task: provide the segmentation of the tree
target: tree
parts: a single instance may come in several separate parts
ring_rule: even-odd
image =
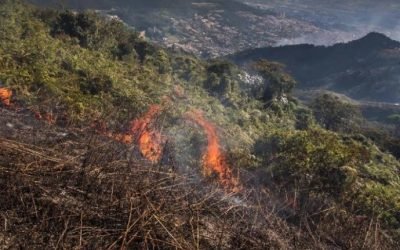
[[[253,65],[254,69],[258,71],[258,72],[263,78],[265,82],[263,92],[263,100],[267,102],[271,101],[275,99],[279,100],[286,95],[290,93],[295,86],[296,82],[290,75],[285,72],[285,66],[282,64],[265,60],[260,60]]]
[[[113,52],[114,55],[120,60],[121,60],[125,57],[133,53],[134,51],[136,55],[135,46],[137,40],[137,36],[136,34],[132,32],[131,34],[124,34],[124,36],[120,37],[117,42],[118,42],[116,49]],[[142,56],[142,60],[144,58],[143,54]]]
[[[232,76],[233,74],[234,76],[235,66],[229,62],[223,61],[212,61],[207,67],[207,78],[204,85],[206,89],[211,92],[223,95],[226,94],[232,94],[237,88],[236,84]]]
[[[400,114],[393,114],[388,117],[388,121],[392,124],[395,125],[395,134],[400,136]]]
[[[304,108],[298,108],[295,113],[296,120],[296,124],[295,125],[297,130],[304,130],[309,128],[312,123],[313,125],[314,120],[313,119],[312,111],[308,109]]]
[[[323,94],[315,99],[312,103],[311,108],[313,109],[314,115],[318,123],[323,127],[329,130],[335,131],[350,132],[355,130],[358,126],[358,124],[362,117],[360,109],[354,105],[341,101],[337,96],[330,94]]]
[[[151,54],[151,52],[155,50],[150,44],[144,41],[140,41],[136,43],[135,42],[134,48],[138,56],[141,63],[143,63],[145,60],[147,55],[150,54]]]
[[[70,11],[66,11],[61,13],[60,13],[54,25],[53,24],[52,34],[55,35],[65,34],[78,39],[81,46],[84,47],[90,47],[94,42],[98,30],[96,16],[95,14],[87,13],[82,13],[76,14]]]

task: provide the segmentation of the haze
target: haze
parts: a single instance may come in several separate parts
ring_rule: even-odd
[[[270,9],[279,12],[285,13],[286,15],[298,18],[302,20],[311,22],[321,27],[325,27],[325,32],[308,36],[302,36],[296,39],[289,40],[285,39],[281,42],[293,44],[302,43],[308,43],[329,45],[338,42],[353,40],[373,31],[383,33],[396,40],[400,40],[400,2],[391,0],[387,1],[359,1],[361,0],[352,1],[334,0],[336,1],[320,0],[286,0],[282,1],[270,0],[244,0],[244,2],[262,9]]]
[[[169,16],[175,18],[190,14],[190,17],[199,11],[196,4],[192,6],[192,2],[217,3],[224,11],[231,12],[249,11],[243,4],[249,5],[255,9],[265,11],[269,14],[263,18],[268,18],[272,14],[281,19],[294,20],[302,25],[309,24],[310,28],[304,28],[300,31],[289,31],[293,34],[287,35],[274,33],[272,41],[256,42],[247,46],[237,46],[237,50],[255,46],[309,43],[321,45],[329,45],[339,42],[345,42],[359,38],[370,32],[374,31],[383,33],[395,40],[400,40],[400,2],[392,0],[382,1],[359,0],[351,1],[337,0],[333,1],[323,0],[216,0],[203,1],[197,0],[162,1],[156,0],[145,1],[141,0],[127,1],[121,0],[107,1],[101,0],[95,1],[89,0],[85,1],[67,0],[62,1],[56,0],[32,0],[32,2],[44,4],[61,5],[76,8],[111,9],[119,10],[118,14],[123,16],[126,22],[141,29],[152,28],[163,29],[159,21],[140,20],[135,11],[145,8],[149,11],[154,11],[162,9],[175,10]],[[265,30],[274,29],[270,23],[268,26],[264,26]],[[241,24],[245,26],[250,23],[241,20]],[[266,41],[270,38],[262,34]],[[224,20],[228,23],[235,20]],[[243,5],[234,5],[235,2]],[[294,22],[288,25],[296,25]],[[179,31],[185,33],[185,30]]]

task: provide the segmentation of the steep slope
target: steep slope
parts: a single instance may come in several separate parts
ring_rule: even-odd
[[[50,126],[43,121],[38,120],[29,112],[8,110],[0,107],[0,122],[7,125],[0,128],[0,210],[2,226],[0,230],[0,249],[27,248],[32,249],[55,248],[70,248],[82,247],[91,249],[124,248],[188,249],[230,248],[252,247],[257,248],[289,248],[292,244],[286,234],[295,235],[295,229],[267,209],[267,197],[262,199],[263,206],[248,208],[246,204],[251,199],[238,201],[205,180],[196,180],[197,176],[186,173],[175,173],[171,164],[157,167],[132,155],[132,150],[120,143],[89,130]],[[298,246],[313,248],[306,237],[298,237]],[[257,225],[253,224],[256,219]]]
[[[326,89],[338,92],[360,100],[391,102],[400,102],[400,43],[378,33],[371,33],[366,36],[358,40],[343,44],[338,44],[330,47],[307,45],[299,45],[264,48],[257,49],[240,52],[229,57],[232,60],[240,64],[247,64],[254,60],[267,59],[283,63],[299,82],[298,87],[301,89]]]
[[[264,79],[255,80],[234,65],[223,61],[205,61],[190,55],[170,51],[146,42],[121,22],[104,18],[91,12],[52,11],[39,9],[9,0],[0,3],[0,77],[2,93],[0,115],[0,198],[7,201],[0,204],[0,245],[41,248],[46,245],[67,248],[148,248],[170,249],[251,248],[257,249],[274,248],[296,249],[331,248],[398,248],[400,217],[399,161],[379,148],[370,140],[356,133],[338,133],[327,130],[315,123],[309,110],[290,96],[294,81],[279,65],[266,62],[259,65]],[[259,97],[260,88],[272,92]]]

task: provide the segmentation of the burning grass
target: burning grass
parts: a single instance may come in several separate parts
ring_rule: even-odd
[[[6,106],[10,106],[11,102],[12,92],[10,89],[6,88],[0,88],[0,103],[1,103]]]
[[[33,117],[31,113],[21,114],[1,109],[0,123],[8,125],[0,128],[0,225],[0,244],[2,248],[28,248],[32,249],[59,248],[115,249],[119,248],[192,249],[260,249],[331,248],[371,246],[382,247],[385,239],[381,234],[378,221],[361,219],[344,226],[344,222],[353,219],[344,215],[339,218],[332,207],[322,211],[317,222],[315,215],[294,215],[300,222],[289,223],[284,220],[289,210],[281,206],[267,190],[250,185],[236,193],[226,192],[197,175],[174,172],[175,165],[155,165],[138,160],[127,146],[100,134],[73,128],[67,129],[51,126]]]
[[[156,105],[152,105],[149,109],[147,113],[142,117],[133,121],[131,125],[130,131],[136,138],[137,143],[142,154],[146,158],[154,163],[158,163],[162,156],[163,148],[165,141],[163,137],[160,132],[153,128],[155,120],[162,110],[160,106]]]
[[[226,188],[236,192],[240,191],[239,183],[238,179],[234,176],[230,167],[227,163],[226,158],[222,151],[217,132],[215,125],[205,119],[201,111],[197,110],[188,113],[188,118],[193,121],[200,126],[201,126],[204,131],[207,138],[207,146],[203,155],[203,171],[205,176],[210,176],[213,174],[217,174],[219,180],[222,185]]]
[[[5,248],[14,247],[40,249],[44,247],[59,248],[90,248],[104,249],[131,248],[182,249],[238,248],[252,246],[256,248],[285,248],[290,244],[284,234],[292,231],[283,221],[266,210],[267,206],[261,204],[248,206],[245,193],[240,201],[206,182],[199,183],[198,176],[177,174],[170,170],[173,166],[154,167],[135,159],[127,147],[103,136],[79,131],[65,130],[63,136],[56,137],[61,131],[57,128],[42,125],[28,116],[18,118],[23,118],[37,129],[36,134],[29,134],[24,125],[20,124],[13,135],[4,130],[0,131],[0,213],[0,245]],[[19,122],[11,118],[6,120],[13,124]]]

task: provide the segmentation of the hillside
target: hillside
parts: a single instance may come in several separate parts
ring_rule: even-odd
[[[356,109],[325,96],[314,111],[290,96],[296,81],[278,64],[264,61],[256,65],[261,78],[254,78],[231,63],[219,60],[203,60],[189,54],[169,50],[143,40],[138,33],[119,21],[90,12],[45,10],[17,1],[0,1],[0,158],[0,200],[5,201],[0,203],[0,248],[67,248],[108,249],[123,248],[187,249],[313,249],[372,248],[395,249],[399,246],[400,208],[400,163],[385,146],[377,143],[357,130]]]
[[[365,35],[369,32],[376,30],[395,38],[399,38],[398,27],[400,18],[398,10],[400,5],[394,0],[376,3],[376,1],[337,1],[328,4],[329,1],[303,0],[270,1],[260,0],[212,0],[208,1],[192,0],[175,1],[169,0],[151,0],[147,1],[139,0],[127,1],[123,0],[105,1],[87,1],[65,0],[61,3],[56,0],[31,0],[31,2],[44,4],[60,8],[64,5],[69,8],[82,9],[96,9],[107,15],[117,16],[140,31],[144,31],[148,39],[164,46],[186,51],[205,58],[216,57],[233,53],[243,50],[260,47],[293,44],[308,43],[320,45],[331,45],[339,42],[350,41]],[[380,18],[370,18],[371,11]]]
[[[240,52],[229,57],[232,60],[240,64],[247,64],[262,58],[279,62],[285,64],[298,82],[298,89],[325,89],[348,95],[356,100],[390,102],[395,103],[400,102],[400,86],[398,83],[400,68],[400,43],[378,33],[371,33],[366,36],[358,40],[347,43],[326,47],[322,46],[304,45],[297,45],[256,49]]]
[[[117,16],[128,24],[145,33],[148,39],[164,46],[191,53],[204,58],[210,58],[233,53],[237,51],[257,47],[272,45],[285,38],[290,39],[303,35],[315,33],[321,29],[312,24],[295,18],[281,16],[281,14],[272,10],[262,10],[248,5],[239,0],[228,1],[224,0],[216,0],[206,1],[196,0],[192,1],[186,0],[174,1],[170,0],[166,1],[155,0],[145,1],[140,0],[130,1],[119,0],[115,1],[78,1],[68,0],[64,2],[67,7],[74,8],[101,9],[103,14]],[[47,0],[32,0],[32,2],[54,6],[57,1]]]

